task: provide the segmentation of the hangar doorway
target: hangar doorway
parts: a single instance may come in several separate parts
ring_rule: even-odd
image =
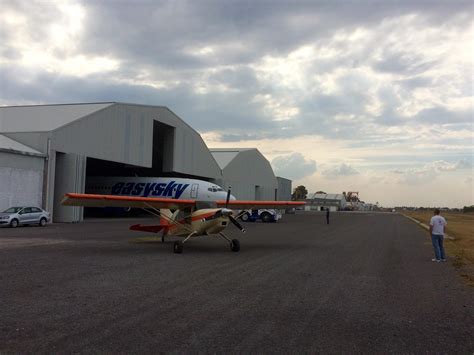
[[[154,120],[153,127],[153,135],[152,168],[146,167],[93,158],[87,157],[87,175],[86,179],[93,176],[139,176],[143,177],[160,176],[166,175],[172,172],[174,156],[174,144],[175,128],[160,122]]]
[[[174,154],[175,128],[158,121],[153,121],[152,167],[147,167],[87,157],[85,192],[89,193],[112,194],[111,188],[114,177],[150,177],[171,176],[176,175],[172,173]],[[85,208],[84,217],[96,217],[118,215],[125,215],[126,210],[89,208]],[[104,177],[112,183],[105,183],[102,181],[98,187],[97,183],[98,177]]]

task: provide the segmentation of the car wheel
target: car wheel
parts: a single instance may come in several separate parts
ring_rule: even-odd
[[[41,218],[39,224],[42,228],[43,227],[45,226],[47,222],[46,218]]]
[[[268,213],[263,213],[261,217],[262,221],[266,223],[268,223],[272,221],[273,221],[273,220],[272,216]]]
[[[12,228],[16,228],[19,224],[18,220],[17,219],[13,219],[10,223],[10,225]]]
[[[241,220],[245,222],[249,220],[250,217],[248,213],[244,213],[240,218],[241,218]]]

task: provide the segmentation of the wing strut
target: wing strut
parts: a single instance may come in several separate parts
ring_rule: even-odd
[[[192,229],[188,227],[184,224],[178,222],[174,220],[163,214],[161,214],[159,210],[147,203],[145,203],[149,209],[153,210],[151,211],[145,208],[141,208],[145,211],[157,217],[160,217],[165,219],[169,222],[177,226],[181,227],[185,229],[189,232],[192,233],[196,233]]]

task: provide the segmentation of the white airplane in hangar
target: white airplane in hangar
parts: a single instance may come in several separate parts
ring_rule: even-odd
[[[161,219],[159,225],[144,225],[138,224],[130,226],[130,230],[143,231],[155,233],[162,231],[162,243],[166,236],[184,237],[184,241],[175,241],[173,245],[173,252],[179,254],[183,252],[184,244],[192,237],[218,235],[228,242],[231,250],[237,253],[240,249],[240,243],[238,239],[231,239],[223,233],[229,222],[235,225],[240,231],[246,232],[237,220],[238,216],[234,217],[233,208],[242,210],[264,208],[275,208],[294,207],[304,205],[304,202],[288,201],[248,201],[230,200],[231,195],[229,189],[226,200],[202,201],[194,199],[178,199],[166,197],[149,197],[67,193],[63,199],[62,204],[68,206],[102,207],[140,208]]]
[[[228,193],[216,184],[206,181],[195,179],[171,177],[88,177],[85,192],[93,194],[129,196],[150,197],[159,197],[177,199],[193,199],[201,201],[225,200]],[[235,200],[235,197],[231,195],[229,200]]]

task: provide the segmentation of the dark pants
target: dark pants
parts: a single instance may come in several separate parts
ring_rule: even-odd
[[[329,215],[326,215],[327,224],[329,224]]]

